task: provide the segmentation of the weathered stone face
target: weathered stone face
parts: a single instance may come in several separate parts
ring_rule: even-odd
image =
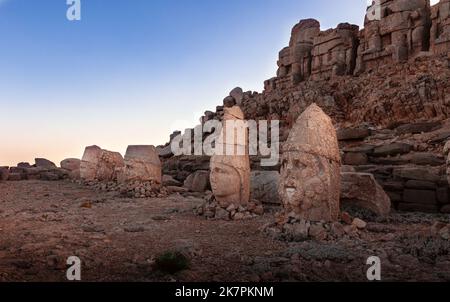
[[[124,166],[124,162],[122,157],[120,153],[103,150],[97,146],[91,146],[86,148],[82,159],[80,165],[80,175],[81,179],[88,181],[112,181],[117,179],[117,174]]]
[[[124,159],[125,161],[125,167],[121,171],[119,177],[119,182],[140,181],[153,181],[159,184],[163,183],[162,182],[162,167],[157,150],[154,146],[128,146]]]
[[[210,180],[213,193],[220,206],[226,208],[232,204],[246,206],[250,198],[250,165],[248,152],[245,152],[245,155],[225,155],[217,155],[221,153],[211,156],[210,167],[211,172]],[[243,120],[244,116],[240,108],[236,106],[229,108],[225,108],[224,121],[224,125],[221,133],[222,143],[218,143],[216,149],[226,150],[230,145],[232,150],[237,150],[239,142],[236,140],[229,141],[222,139],[226,138],[226,121],[234,121]],[[247,134],[243,137],[247,138]],[[245,140],[244,144],[248,144]],[[240,147],[246,147],[245,145]]]
[[[337,221],[339,216],[340,176],[340,159],[336,132],[330,119],[317,105],[313,104],[300,116],[291,132],[285,145],[282,158],[281,177],[279,188],[279,192],[286,214],[294,213],[302,219],[313,221]]]

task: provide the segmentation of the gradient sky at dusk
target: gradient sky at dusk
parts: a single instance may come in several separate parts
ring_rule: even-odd
[[[292,26],[301,19],[312,17],[321,21],[323,30],[343,22],[362,24],[367,0],[318,0],[312,1],[288,0],[82,0],[82,21],[70,23],[66,18],[66,0],[0,0],[0,106],[1,110],[0,145],[0,165],[14,165],[22,161],[34,162],[34,157],[44,157],[56,162],[68,157],[81,157],[85,146],[96,144],[104,148],[123,153],[129,144],[164,144],[173,130],[192,127],[205,110],[214,110],[233,87],[240,86],[245,90],[262,91],[264,80],[275,76],[278,51],[287,45]]]

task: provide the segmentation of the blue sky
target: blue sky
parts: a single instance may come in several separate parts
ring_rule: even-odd
[[[311,1],[287,0],[82,0],[82,21],[71,22],[66,19],[66,0],[0,0],[0,101],[2,128],[0,134],[0,165],[12,165],[22,161],[32,161],[36,157],[45,157],[56,162],[68,157],[81,157],[85,146],[95,144],[107,149],[123,153],[129,144],[164,144],[172,130],[192,127],[205,110],[213,110],[233,87],[240,86],[245,90],[262,91],[264,80],[275,76],[278,51],[287,45],[292,26],[301,19],[312,17],[321,21],[322,29],[334,27],[342,21],[362,25],[367,0],[321,0]]]

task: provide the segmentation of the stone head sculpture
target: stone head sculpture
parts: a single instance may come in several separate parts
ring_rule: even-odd
[[[226,125],[228,121],[243,121],[244,115],[242,111],[238,106],[229,108],[225,108],[223,127],[216,146],[216,153],[212,157],[210,163],[211,174],[210,175],[211,185],[214,196],[221,207],[227,207],[232,204],[245,206],[249,202],[250,196],[250,166],[248,152],[238,153],[237,151],[243,148],[246,152],[248,135],[244,133],[244,140],[240,142],[237,138],[239,135],[238,131],[248,131],[242,125],[231,129],[234,135],[230,139],[226,132],[230,130]],[[226,151],[232,150],[231,154]]]
[[[283,203],[284,210],[288,214],[293,213],[303,219],[310,221],[337,221],[339,217],[340,175],[340,157],[336,132],[331,120],[317,105],[313,104],[300,116],[292,129],[283,149],[281,173],[281,180],[279,186],[279,194]]]

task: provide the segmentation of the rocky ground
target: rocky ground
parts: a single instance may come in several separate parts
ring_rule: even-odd
[[[266,224],[273,222],[275,209],[269,209],[265,215],[246,221],[209,221],[194,214],[193,209],[203,203],[202,196],[193,194],[173,195],[166,198],[133,199],[121,197],[117,193],[99,192],[68,181],[48,182],[30,181],[0,183],[0,281],[66,281],[66,259],[70,256],[78,256],[82,262],[82,280],[87,281],[324,281],[366,281],[367,257],[378,256],[382,262],[382,278],[386,281],[450,281],[450,242],[441,234],[435,234],[432,226],[437,222],[450,223],[449,215],[393,213],[388,219],[379,219],[361,214],[369,225],[355,237],[344,237],[335,241],[310,241],[290,243],[271,238],[262,231]],[[190,259],[189,268],[173,275],[161,272],[155,264],[155,258],[169,251],[180,251]]]

